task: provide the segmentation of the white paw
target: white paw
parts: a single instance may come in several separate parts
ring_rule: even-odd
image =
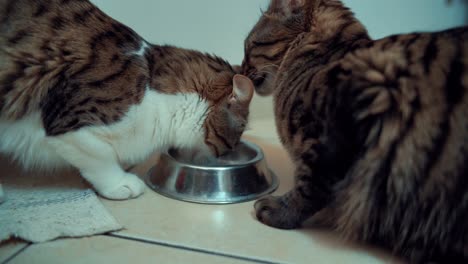
[[[122,200],[139,197],[144,192],[145,188],[145,184],[141,179],[134,175],[127,172],[122,178],[119,183],[113,186],[108,186],[102,190],[97,190],[100,195],[108,199],[115,200]]]

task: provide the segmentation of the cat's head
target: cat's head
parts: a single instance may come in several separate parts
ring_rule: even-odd
[[[243,73],[253,80],[255,86],[255,90],[261,95],[267,95],[272,93],[277,71],[292,41],[296,38],[298,34],[304,31],[306,26],[305,5],[310,5],[317,0],[271,0],[268,10],[264,12],[261,17],[248,36],[245,41],[245,57],[242,66]]]
[[[254,87],[252,81],[244,75],[237,74],[232,77],[232,83],[228,89],[231,92],[221,98],[219,101],[213,102],[206,117],[204,125],[205,133],[205,137],[204,142],[211,151],[211,153],[218,157],[233,149],[240,141],[241,137],[247,126],[249,111],[249,105],[252,99],[254,91]]]
[[[183,49],[171,46],[154,46],[147,55],[148,61],[152,64],[150,87],[164,94],[198,95],[196,101],[191,101],[195,109],[203,109],[200,116],[196,115],[194,127],[189,126],[185,129],[198,129],[188,132],[183,130],[179,138],[189,138],[185,142],[172,147],[201,152],[201,156],[209,152],[216,156],[220,156],[233,148],[238,144],[247,124],[249,112],[249,106],[254,93],[254,86],[251,80],[245,76],[238,73],[240,67],[231,65],[226,61],[218,57],[193,50]]]
[[[254,86],[251,80],[244,75],[231,73],[232,68],[229,66],[227,71],[213,73],[213,81],[204,84],[204,89],[199,94],[205,103],[208,103],[208,109],[202,119],[203,123],[201,137],[196,145],[187,146],[182,149],[173,150],[178,156],[179,160],[187,161],[193,164],[210,166],[211,165],[220,165],[220,160],[216,159],[232,150],[240,143],[241,137],[247,126],[249,113],[249,106],[254,93]]]

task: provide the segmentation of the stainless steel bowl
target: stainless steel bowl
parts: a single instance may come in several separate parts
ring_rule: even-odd
[[[272,171],[267,166],[262,150],[256,145],[250,142],[242,141],[235,150],[220,158],[213,163],[191,161],[190,155],[186,153],[174,150],[162,155],[159,161],[149,172],[146,179],[148,186],[158,193],[174,199],[198,203],[215,204],[223,204],[244,202],[255,199],[272,192],[278,187],[278,182],[276,177]]]

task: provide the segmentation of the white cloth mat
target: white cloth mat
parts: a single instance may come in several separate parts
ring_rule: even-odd
[[[52,189],[32,190],[16,188],[5,186],[6,201],[0,205],[0,241],[6,240],[13,237],[19,238],[35,243],[48,241],[61,237],[79,237],[99,234],[121,229],[120,225],[107,211],[98,199],[93,191],[89,189],[85,190],[75,189],[54,190]]]
[[[12,238],[20,238],[35,243],[44,242],[62,237],[80,237],[94,235],[122,229],[122,227],[100,202],[94,191],[89,188],[77,173],[52,173],[40,175],[36,173],[26,173],[1,159],[0,160],[0,182],[2,182],[6,200],[0,204],[0,242]]]

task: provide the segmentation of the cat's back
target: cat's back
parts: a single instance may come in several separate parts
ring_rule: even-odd
[[[0,2],[0,43],[3,50],[8,49],[22,50],[35,49],[39,51],[41,46],[45,47],[45,41],[52,41],[57,38],[64,39],[74,36],[76,42],[86,40],[90,34],[90,29],[98,27],[105,22],[104,17],[99,16],[100,11],[87,1],[75,1],[53,0],[49,1],[37,0],[8,0]],[[95,23],[84,24],[88,20]]]
[[[374,42],[345,56],[331,71],[330,77],[346,99],[347,111],[356,126],[363,130],[357,134],[363,136],[356,139],[367,153],[386,155],[382,160],[388,159],[388,165],[394,177],[389,177],[389,186],[396,185],[395,190],[401,192],[399,197],[407,198],[419,191],[432,198],[455,193],[467,192],[466,179],[468,151],[468,26],[432,33],[417,33],[391,36]],[[400,179],[410,182],[424,183],[424,189],[416,190],[420,185],[411,185],[411,189],[400,188]]]
[[[468,27],[461,27],[433,33],[418,33],[395,35],[368,43],[366,46],[353,51],[346,55],[337,66],[342,73],[337,79],[358,93],[366,91],[375,95],[382,93],[388,94],[374,107],[380,107],[380,111],[388,110],[391,104],[385,104],[385,100],[395,100],[399,104],[407,105],[408,109],[418,109],[428,107],[436,113],[444,113],[447,108],[455,110],[461,108],[467,115],[468,103],[466,95],[468,91]],[[361,104],[362,111],[372,111],[368,104]],[[438,115],[432,116],[435,120]]]
[[[437,70],[442,70],[447,74],[452,63],[458,63],[463,67],[468,64],[468,27],[460,27],[437,32],[419,32],[407,34],[394,35],[372,42],[367,49],[369,53],[377,56],[374,62],[389,63],[392,65],[400,64],[400,67],[406,66],[409,75],[425,75],[427,76],[434,75]],[[394,62],[390,63],[393,58]]]
[[[131,29],[109,17],[87,0],[76,1],[66,0],[9,0],[0,2],[0,113],[2,117],[12,120],[20,118],[29,113],[39,110],[39,106],[53,87],[67,84],[69,89],[87,83],[101,85],[100,80],[110,80],[105,77],[129,74],[138,75],[141,67],[132,56],[143,46],[143,40]]]
[[[367,80],[375,83],[386,81],[386,84],[403,80],[427,81],[428,85],[426,85],[427,89],[438,87],[444,90],[447,83],[440,83],[443,81],[448,81],[453,77],[462,77],[468,75],[468,27],[460,27],[438,32],[427,32],[395,35],[369,42],[363,47],[355,50],[343,57],[341,64],[345,69],[349,69],[353,68],[353,74],[362,77],[367,76]],[[462,86],[466,88],[468,86],[464,81]]]
[[[113,54],[133,50],[138,50],[142,40],[134,31],[108,16],[87,0],[8,0],[0,2],[0,51],[3,58],[13,63],[23,61],[22,67],[33,66],[42,66],[46,63],[50,67],[67,62],[71,64],[67,70],[71,73],[79,70],[83,66],[97,61],[95,57],[111,56],[107,50],[112,48]],[[101,54],[97,54],[95,50],[100,50]],[[118,62],[118,57],[113,59]]]

